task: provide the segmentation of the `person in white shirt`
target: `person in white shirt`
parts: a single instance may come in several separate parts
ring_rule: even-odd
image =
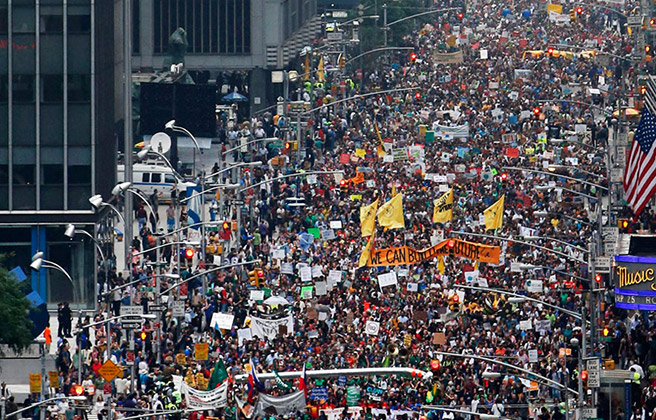
[[[502,403],[500,398],[498,398],[494,404],[492,406],[491,411],[493,416],[500,416],[502,415],[504,411],[504,407]]]

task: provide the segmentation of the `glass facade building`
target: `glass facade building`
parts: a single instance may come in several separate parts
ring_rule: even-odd
[[[0,252],[14,251],[7,265],[20,266],[27,272],[32,252],[45,251],[46,258],[61,264],[76,280],[80,296],[89,297],[94,285],[86,279],[93,279],[93,245],[79,241],[71,242],[62,234],[66,223],[74,223],[94,233],[96,217],[87,199],[93,194],[102,193],[107,196],[115,178],[116,137],[114,133],[114,30],[114,22],[113,1],[69,0],[0,0]],[[73,299],[71,287],[57,273],[43,270],[32,275],[33,289],[49,302]]]

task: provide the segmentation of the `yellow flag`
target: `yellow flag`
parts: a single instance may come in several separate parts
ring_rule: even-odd
[[[439,256],[438,259],[438,269],[441,275],[445,273],[445,266],[443,256]]]
[[[450,189],[434,202],[433,223],[444,223],[449,221],[452,219],[453,199],[453,189]]]
[[[371,235],[360,256],[358,264],[358,268],[361,268],[367,265],[370,257],[371,252],[373,248],[374,240],[374,235]]]
[[[395,184],[393,182],[392,187],[391,193],[392,197],[395,197],[397,193],[396,190]]]
[[[375,230],[375,225],[376,215],[378,207],[378,200],[367,206],[362,206],[360,209],[361,233],[361,237],[372,236]]]
[[[391,229],[405,228],[403,209],[403,202],[402,193],[399,193],[380,207],[378,214],[378,225]]]
[[[324,66],[323,57],[321,57],[317,68],[317,77],[319,82],[323,82],[325,81],[324,70]]]
[[[497,229],[502,227],[503,221],[504,204],[505,194],[500,199],[485,210],[484,211],[484,217],[486,231],[487,230]]]
[[[305,81],[309,79],[309,76],[311,72],[310,65],[310,54],[306,54],[305,56],[304,69],[303,80]]]
[[[563,6],[558,4],[547,3],[547,15],[552,11],[558,14],[562,14],[563,8]]]

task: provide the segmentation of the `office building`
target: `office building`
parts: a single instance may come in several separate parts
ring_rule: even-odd
[[[55,270],[42,270],[36,274],[28,272],[32,253],[43,250],[46,259],[56,262],[72,275],[76,292],[84,302],[94,303],[94,246],[79,236],[73,242],[63,235],[66,224],[73,223],[93,234],[98,217],[88,202],[88,197],[99,193],[107,198],[114,183],[116,147],[114,108],[115,95],[114,62],[114,18],[115,2],[84,0],[0,0],[0,253],[12,253],[5,262],[9,269],[19,265],[24,269],[33,288],[49,303],[73,299],[73,289],[67,279]]]

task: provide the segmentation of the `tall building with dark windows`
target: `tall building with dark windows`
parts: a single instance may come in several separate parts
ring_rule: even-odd
[[[87,198],[100,192],[106,198],[114,184],[116,145],[114,109],[115,95],[114,60],[114,0],[0,0],[0,253],[10,253],[6,262],[9,269],[19,266],[23,268],[36,291],[49,303],[73,299],[73,289],[67,279],[56,271],[43,269],[37,273],[29,273],[30,256],[37,251],[44,251],[45,258],[59,264],[71,274],[81,301],[94,303],[94,246],[77,237],[72,242],[62,233],[69,222],[94,234],[97,218]]]

